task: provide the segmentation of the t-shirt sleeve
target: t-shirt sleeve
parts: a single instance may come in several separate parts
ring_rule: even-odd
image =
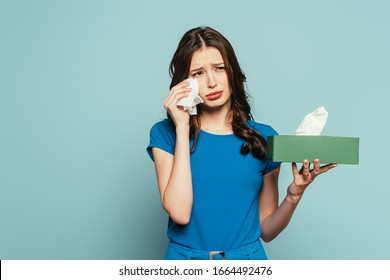
[[[278,135],[277,131],[270,126],[265,124],[257,123],[253,121],[248,121],[248,125],[250,126],[259,132],[262,137],[267,141],[268,141],[268,136],[271,136]],[[281,163],[279,162],[274,162],[270,160],[266,159],[267,160],[264,160],[265,167],[262,174],[266,174],[278,167],[280,167]]]
[[[281,162],[274,162],[270,160],[267,159],[266,162],[266,166],[264,170],[264,174],[266,174],[270,172],[281,165]],[[272,136],[277,135],[279,134],[270,126],[267,126],[266,132],[264,133],[263,137],[265,137],[266,142],[268,137],[268,136]]]
[[[155,147],[163,150],[169,153],[174,154],[175,137],[175,132],[174,125],[168,120],[163,120],[153,125],[150,131],[150,140],[149,144],[146,149],[149,156],[152,160],[154,160],[152,152],[152,148]]]

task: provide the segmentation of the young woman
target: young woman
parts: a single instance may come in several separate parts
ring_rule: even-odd
[[[286,197],[279,206],[278,199],[278,180],[280,164],[266,160],[267,136],[275,135],[276,131],[270,126],[253,121],[247,95],[244,89],[245,76],[240,67],[233,48],[226,38],[214,29],[207,27],[198,27],[186,32],[181,40],[170,64],[170,72],[172,79],[169,95],[163,103],[169,117],[155,124],[151,129],[149,146],[147,148],[150,157],[154,160],[162,206],[169,215],[168,231],[169,245],[164,259],[267,259],[260,238],[266,242],[273,240],[288,224],[305,190],[315,177],[337,165],[333,164],[320,167],[320,160],[314,160],[314,168],[310,171],[310,163],[305,160],[300,171],[292,163],[293,181],[289,186]],[[199,95],[205,102],[196,106],[198,115],[190,115],[178,102],[190,92],[188,77],[197,79],[199,87]]]

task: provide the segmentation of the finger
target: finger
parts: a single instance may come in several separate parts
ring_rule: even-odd
[[[172,103],[173,105],[177,106],[178,103],[181,99],[189,96],[189,93],[188,92],[185,92],[181,93],[175,94],[177,95],[173,98]]]
[[[177,105],[180,99],[184,98],[188,96],[188,93],[180,93],[182,94],[177,94],[168,105],[167,108],[169,108],[171,110],[179,106]]]
[[[186,79],[182,81],[178,84],[175,86],[184,86],[182,85],[187,86],[190,84],[189,79]]]
[[[292,162],[292,170],[294,177],[297,175],[299,175],[299,172],[297,168],[297,164],[294,162]]]
[[[304,160],[303,163],[302,169],[303,168],[302,174],[305,179],[308,179],[310,174],[310,165],[308,160]]]
[[[314,166],[312,172],[314,177],[316,177],[319,173],[320,175],[320,161],[319,159],[315,159],[314,162]]]
[[[172,95],[175,95],[175,92],[179,89],[184,88],[189,86],[189,82],[186,78],[186,80],[184,80],[178,84],[171,88],[169,92],[165,102],[163,103],[166,103]]]
[[[330,164],[328,164],[321,167],[320,168],[319,174],[325,173],[326,172],[331,169],[336,167],[338,165],[334,163]]]
[[[187,86],[178,86],[180,87],[175,86],[170,92],[168,96],[164,102],[163,104],[165,108],[166,107],[172,102],[172,101],[176,96],[176,95],[180,94],[187,93],[191,92],[192,89],[188,87],[187,88],[188,84]]]
[[[173,90],[172,90],[165,101],[164,101],[163,105],[165,108],[171,104],[176,97],[180,94],[187,94],[192,90],[188,88],[177,88]]]
[[[171,93],[179,93],[184,89],[186,88],[190,89],[189,86],[190,84],[188,80],[183,80],[183,81],[171,88]]]

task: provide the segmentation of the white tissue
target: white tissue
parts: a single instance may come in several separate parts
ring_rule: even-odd
[[[195,115],[197,114],[197,110],[196,105],[204,102],[202,98],[198,95],[199,91],[198,85],[198,81],[197,79],[189,78],[188,80],[190,83],[189,88],[193,89],[192,90],[187,97],[183,98],[179,101],[177,105],[179,106],[183,106],[185,111],[187,109],[190,115]]]
[[[321,135],[323,129],[326,123],[328,117],[328,113],[325,108],[321,106],[311,113],[305,116],[303,120],[299,126],[296,131],[296,135]]]

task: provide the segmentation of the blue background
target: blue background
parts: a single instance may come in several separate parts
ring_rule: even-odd
[[[35,1],[1,0],[0,8],[0,259],[161,259],[168,241],[165,236],[167,217],[160,205],[153,163],[146,154],[150,126],[165,116],[162,103],[168,92],[169,81],[168,65],[179,40],[186,30],[199,25],[208,25],[218,30],[229,39],[248,78],[247,86],[256,120],[270,124],[281,134],[293,134],[304,115],[323,105],[330,113],[323,135],[360,137],[360,165],[341,165],[327,174],[318,178],[307,191],[287,229],[276,239],[265,246],[271,259],[390,259],[389,189],[388,176],[390,111],[388,107],[390,63],[390,2],[384,1],[212,1]],[[280,194],[282,199],[292,178],[290,164],[282,164],[280,179]]]

